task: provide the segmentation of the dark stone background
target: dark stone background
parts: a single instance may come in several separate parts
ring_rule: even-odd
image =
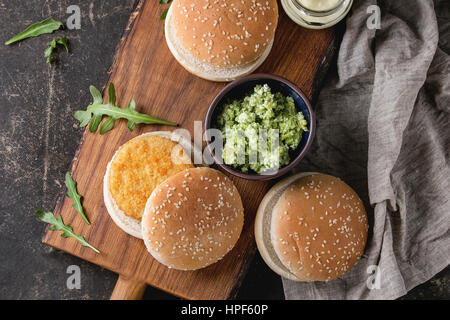
[[[135,4],[135,0],[93,0],[89,1],[73,0],[0,0],[0,19],[2,27],[0,33],[0,181],[0,299],[108,299],[113,289],[117,275],[107,270],[41,244],[45,226],[34,215],[35,209],[53,210],[58,195],[64,183],[64,175],[70,165],[82,133],[71,113],[89,104],[91,99],[88,90],[89,84],[101,88],[105,83],[114,52]],[[258,255],[253,262],[238,294],[237,299],[284,299],[280,278],[268,269]],[[8,46],[2,44],[30,24],[50,17],[65,22],[68,16],[65,8],[75,4],[81,8],[81,30],[58,31],[52,35],[45,35]],[[411,291],[405,298],[414,299],[448,299],[450,295],[450,269],[448,268],[431,280]],[[42,56],[46,45],[55,35],[66,35],[70,42],[70,54],[58,49],[58,60],[51,68]],[[66,270],[69,265],[78,265],[81,269],[81,289],[70,290],[66,288]],[[174,299],[171,295],[149,287],[145,294],[145,299]]]

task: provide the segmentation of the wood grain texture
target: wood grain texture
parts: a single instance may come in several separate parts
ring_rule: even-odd
[[[145,132],[160,130],[172,130],[173,128],[161,126],[138,126],[133,132],[129,132],[124,121],[118,121],[114,129],[103,136],[85,131],[72,165],[72,175],[77,182],[80,194],[84,195],[83,204],[86,213],[91,222],[91,227],[85,224],[72,207],[72,201],[62,195],[54,213],[60,213],[66,223],[70,223],[76,232],[83,235],[91,244],[100,250],[101,255],[79,245],[75,240],[63,238],[56,232],[47,231],[42,242],[118,273],[126,279],[146,283],[183,298],[192,299],[225,299],[233,297],[246,272],[256,249],[253,231],[254,216],[261,200],[269,186],[268,182],[248,181],[231,177],[242,197],[245,211],[245,222],[241,237],[233,250],[219,262],[204,269],[196,271],[179,271],[166,268],[150,256],[141,240],[131,237],[117,227],[110,218],[103,203],[102,183],[107,164],[118,147],[130,139]],[[170,54],[163,36],[163,24],[159,19],[161,8],[157,1],[141,0],[132,16],[124,37],[118,47],[109,78],[115,85],[119,105],[126,106],[132,97],[136,100],[138,110],[156,117],[180,123],[182,127],[193,132],[194,120],[203,121],[210,102],[225,84],[206,81],[192,75],[183,69]],[[280,19],[272,52],[264,63],[257,71],[278,74],[297,84],[308,97],[313,97],[317,89],[318,83],[326,71],[327,62],[334,52],[334,29],[318,30],[306,30],[293,23],[284,13],[280,5]]]
[[[116,283],[115,287],[111,296],[109,300],[140,300],[144,294],[146,286],[145,282],[138,280],[126,278],[125,276],[120,275]]]

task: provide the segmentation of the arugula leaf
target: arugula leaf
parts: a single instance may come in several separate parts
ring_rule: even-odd
[[[56,21],[50,18],[44,20],[31,25],[23,31],[15,36],[9,40],[5,42],[5,46],[22,40],[27,38],[34,37],[44,34],[51,33],[56,30],[57,30],[63,26],[63,23],[59,21]]]
[[[52,54],[58,44],[65,46],[66,52],[69,52],[68,43],[68,41],[66,37],[54,37],[53,40],[47,43],[48,46],[44,53],[44,57],[48,58],[47,59],[47,63],[51,64],[52,60]]]
[[[78,212],[84,221],[89,225],[91,224],[85,215],[81,202],[81,195],[79,195],[76,188],[77,184],[75,180],[72,177],[69,172],[67,172],[65,178],[65,184],[68,190],[67,194],[66,195],[74,201],[73,205],[72,205],[74,209]]]
[[[56,38],[56,43],[64,46],[67,53],[68,51],[69,53],[68,43],[68,39],[65,37],[56,37],[52,40],[52,44],[53,46],[53,42]]]
[[[90,248],[96,252],[100,254],[100,251],[91,245],[85,240],[83,236],[75,234],[73,230],[69,224],[64,224],[61,216],[59,214],[56,218],[52,212],[45,212],[41,210],[34,211],[41,221],[51,224],[50,230],[55,231],[62,231],[61,236],[65,238],[70,237],[75,239],[82,245]]]
[[[160,15],[160,20],[164,20],[166,17],[169,9],[167,8],[165,8],[162,12],[161,17]]]
[[[172,1],[170,0],[160,0],[159,3],[162,4],[166,4]]]
[[[108,103],[103,105],[103,99],[100,91],[93,86],[90,86],[90,91],[94,101],[89,105],[86,110],[79,110],[74,112],[73,115],[80,123],[81,128],[89,125],[89,132],[96,132],[102,120],[103,116],[109,116],[103,123],[100,128],[100,134],[103,134],[112,129],[117,119],[124,119],[128,120],[128,129],[131,131],[135,130],[136,124],[160,124],[164,125],[177,126],[178,124],[171,122],[158,119],[145,114],[140,113],[135,110],[136,104],[132,98],[127,108],[121,108],[116,105],[116,99],[114,84],[110,82],[108,90]]]

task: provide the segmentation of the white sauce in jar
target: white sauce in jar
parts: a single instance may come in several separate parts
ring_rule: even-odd
[[[333,9],[339,5],[342,1],[343,0],[295,0],[298,2],[303,6],[311,10],[316,11],[328,11]]]

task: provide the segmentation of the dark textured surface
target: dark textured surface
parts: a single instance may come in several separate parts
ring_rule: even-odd
[[[82,133],[70,113],[87,105],[91,100],[88,90],[90,83],[100,88],[104,85],[114,52],[134,5],[135,0],[99,0],[91,1],[39,0],[18,1],[14,0],[0,0],[0,19],[2,26],[0,37],[0,110],[1,114],[0,131],[0,178],[2,182],[0,197],[0,299],[107,299],[112,292],[117,276],[113,273],[43,245],[40,241],[45,227],[32,213],[37,209],[53,210],[66,174]],[[2,43],[22,30],[25,26],[50,16],[57,20],[66,21],[66,7],[75,4],[81,7],[81,29],[55,32],[69,38],[71,50],[70,54],[58,49],[58,62],[52,67],[46,64],[43,54],[46,44],[55,35],[45,35],[6,47]],[[270,271],[258,254],[253,262],[238,294],[237,299],[283,299],[281,280]],[[448,267],[429,282],[412,290],[405,298],[416,299],[449,299],[450,271]],[[69,265],[78,265],[81,269],[81,289],[68,290],[66,286],[67,277],[66,270]],[[149,299],[174,299],[172,296],[149,287],[144,296]]]

